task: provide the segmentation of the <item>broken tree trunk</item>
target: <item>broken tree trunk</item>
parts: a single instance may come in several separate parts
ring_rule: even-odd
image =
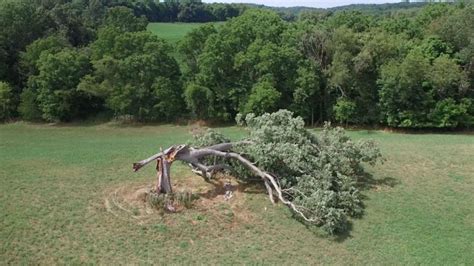
[[[158,180],[157,182],[156,193],[163,193],[167,194],[172,193],[171,183],[170,178],[170,173],[171,163],[166,160],[164,156],[157,159],[157,174]]]

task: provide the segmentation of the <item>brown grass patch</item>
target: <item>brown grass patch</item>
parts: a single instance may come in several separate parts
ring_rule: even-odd
[[[164,210],[155,208],[148,202],[147,194],[153,190],[154,184],[146,184],[140,183],[123,185],[109,189],[105,192],[104,203],[105,210],[109,213],[120,219],[134,222],[138,224],[147,224],[155,222],[158,220],[167,224],[169,219],[175,219],[175,215],[181,215],[189,218],[189,214],[194,217],[189,221],[193,224],[200,222],[195,220],[196,217],[205,217],[210,222],[218,224],[230,228],[234,228],[240,225],[255,222],[255,216],[247,207],[248,194],[263,193],[261,186],[237,182],[234,178],[227,176],[219,176],[210,182],[204,182],[202,178],[195,176],[191,176],[183,179],[179,179],[173,183],[173,191],[176,193],[190,193],[199,196],[193,203],[191,208],[187,209],[183,206],[175,205],[176,209],[175,213],[170,213]],[[231,191],[232,196],[226,199],[225,195],[227,190]]]

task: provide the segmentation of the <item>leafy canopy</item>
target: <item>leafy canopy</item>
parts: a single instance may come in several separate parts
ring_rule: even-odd
[[[341,232],[347,229],[347,218],[361,215],[363,211],[362,197],[356,183],[361,180],[365,174],[362,163],[374,164],[381,159],[381,153],[373,141],[361,141],[355,142],[345,135],[343,128],[333,128],[326,124],[323,130],[316,134],[305,128],[303,119],[299,117],[294,117],[291,111],[283,110],[273,113],[266,113],[260,116],[249,114],[243,120],[241,115],[237,118],[241,124],[245,125],[248,132],[246,140],[252,141],[252,145],[239,145],[236,150],[263,170],[277,178],[285,197],[299,207],[306,217],[315,220],[314,224],[320,226],[329,233]],[[196,135],[193,144],[200,147],[224,142],[227,138],[216,132],[211,130]],[[230,161],[236,177],[245,180],[253,175],[235,162]]]

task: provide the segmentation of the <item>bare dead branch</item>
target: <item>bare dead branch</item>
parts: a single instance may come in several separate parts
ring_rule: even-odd
[[[187,145],[176,145],[170,147],[164,151],[156,154],[148,158],[133,164],[133,168],[134,172],[136,172],[146,165],[156,160],[160,157],[164,155],[170,156],[169,155],[174,151],[181,152],[179,151],[184,150],[188,148]],[[229,151],[234,147],[238,145],[248,145],[253,143],[250,141],[239,141],[241,142],[223,143],[207,147],[207,148],[204,149],[210,149],[220,151]],[[194,157],[197,159],[203,157],[198,155],[197,153]],[[188,159],[193,161],[195,161],[191,158]]]
[[[232,171],[232,168],[229,166],[224,164],[220,164],[209,166],[204,165],[200,163],[195,163],[193,164],[188,164],[192,169],[193,172],[207,179],[211,179],[213,176],[217,171],[226,170]]]

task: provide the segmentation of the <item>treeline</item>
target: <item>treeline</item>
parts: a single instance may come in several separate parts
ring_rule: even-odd
[[[218,3],[206,4],[201,2],[201,0],[167,0],[163,1],[143,0],[137,0],[133,1],[127,0],[116,0],[112,5],[126,6],[134,10],[135,15],[140,16],[144,16],[151,22],[202,22],[225,21],[228,19],[241,15],[248,7],[248,5],[242,4],[224,4]]]
[[[288,22],[272,11],[252,8],[220,26],[206,24],[188,34],[176,48],[146,31],[147,19],[143,16],[137,17],[134,10],[124,6],[105,5],[102,1],[83,1],[51,4],[47,1],[5,1],[0,3],[0,120],[19,118],[26,120],[68,121],[100,115],[146,121],[170,122],[179,119],[199,119],[223,122],[232,121],[237,114],[272,112],[282,108],[292,110],[312,124],[333,121],[347,124],[368,125],[380,124],[395,127],[471,127],[474,123],[474,5],[432,4],[419,9],[376,15],[357,11],[327,12],[303,12],[295,22]],[[171,54],[177,52],[184,61],[179,63]]]
[[[146,31],[147,21],[145,17],[136,17],[131,9],[104,1],[29,1],[0,1],[0,120],[7,120],[18,117],[25,120],[66,121],[86,118],[99,113],[110,113],[115,116],[124,115],[133,115],[136,119],[146,121],[154,120],[169,121],[181,115],[185,108],[182,103],[181,74],[176,60],[169,55],[171,47],[163,41]]]
[[[249,10],[244,15],[230,21],[220,28],[205,26],[188,35],[181,44],[181,51],[186,55],[185,82],[185,99],[188,107],[196,117],[206,119],[229,120],[237,114],[253,112],[259,114],[284,108],[292,110],[313,124],[329,120],[352,124],[380,124],[395,127],[465,127],[474,125],[474,109],[473,95],[474,75],[474,6],[435,4],[413,12],[397,12],[384,16],[375,16],[356,11],[331,13],[323,12],[303,13],[296,23],[287,23],[274,13],[261,10]]]
[[[294,7],[269,7],[258,5],[253,5],[256,7],[270,9],[278,12],[281,17],[287,21],[296,21],[300,17],[302,13],[311,13],[315,12],[322,13],[331,13],[343,11],[358,11],[377,16],[387,15],[392,12],[399,12],[405,9],[412,9],[422,7],[428,4],[424,2],[414,2],[412,3],[400,2],[398,3],[370,4],[353,4],[324,9],[323,8],[305,7],[300,6]]]

